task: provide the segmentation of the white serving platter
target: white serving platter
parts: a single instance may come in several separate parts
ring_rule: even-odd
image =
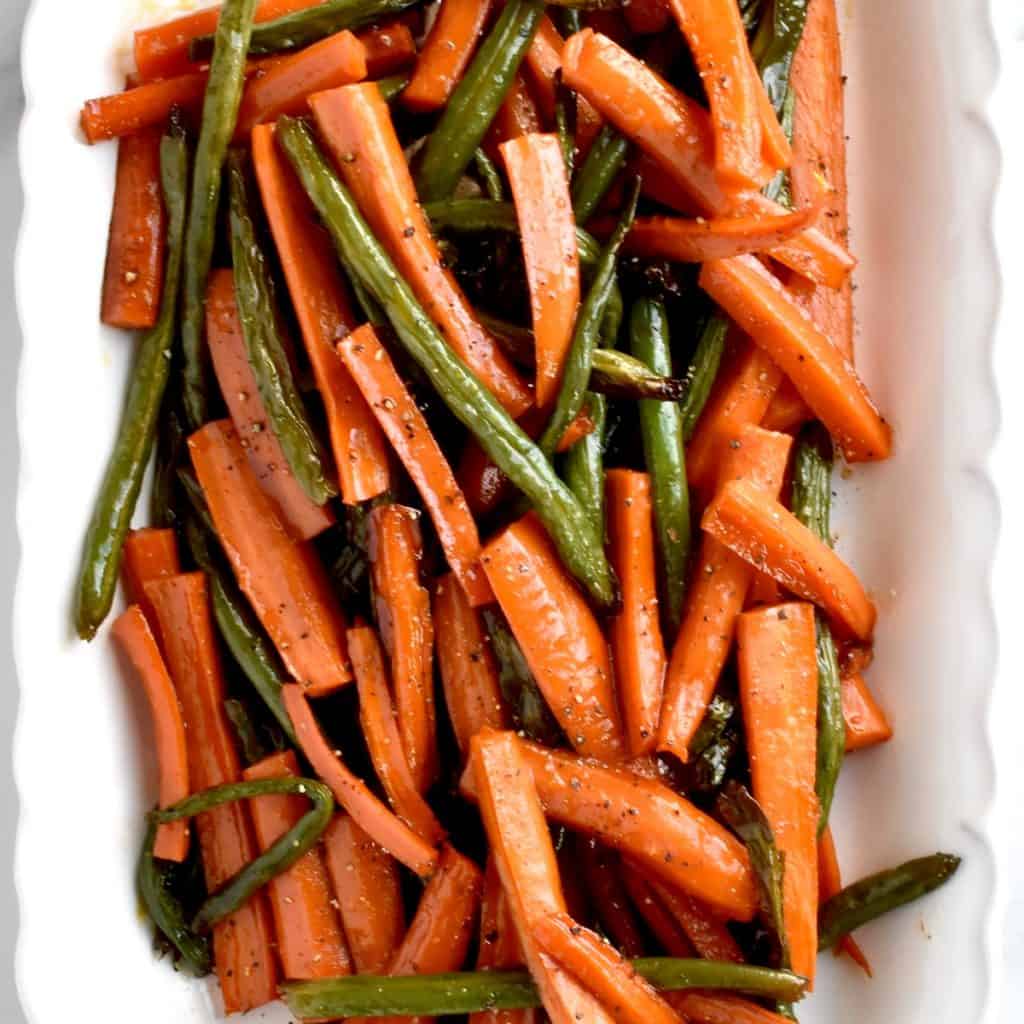
[[[833,821],[848,879],[939,848],[962,854],[965,866],[942,894],[862,930],[877,976],[870,983],[843,961],[825,960],[818,989],[800,1013],[803,1024],[978,1024],[988,1021],[996,960],[992,946],[998,873],[986,824],[996,788],[987,717],[995,673],[996,639],[989,599],[989,571],[999,518],[985,467],[998,420],[990,361],[1000,285],[990,222],[1000,154],[984,112],[998,66],[986,0],[846,0],[845,34],[854,249],[858,257],[858,366],[896,429],[896,457],[842,481],[837,521],[840,550],[861,573],[880,603],[881,619],[870,681],[894,721],[898,737],[887,747],[848,759]],[[16,598],[14,639],[21,696],[13,765],[21,799],[15,871],[22,915],[16,978],[29,1024],[62,1024],[68,1018],[112,1024],[197,1024],[218,1019],[212,988],[179,976],[153,956],[132,883],[143,814],[155,793],[147,766],[148,726],[122,679],[106,636],[87,646],[73,638],[69,603],[84,530],[116,425],[133,340],[98,324],[98,305],[115,155],[114,146],[87,147],[76,129],[81,101],[119,88],[129,26],[172,4],[141,0],[36,0],[25,31],[24,70],[27,110],[20,138],[25,210],[17,264],[17,291],[24,341],[17,407],[22,454],[17,517],[22,555]],[[239,1020],[283,1024],[291,1016],[276,1006]]]

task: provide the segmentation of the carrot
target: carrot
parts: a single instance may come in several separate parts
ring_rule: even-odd
[[[818,840],[817,853],[819,892],[819,905],[822,905],[841,891],[843,887],[837,853],[831,828],[827,825]],[[845,951],[869,978],[873,976],[871,965],[852,934],[846,934],[839,942],[835,951],[836,956]]]
[[[405,754],[387,683],[387,675],[380,645],[372,628],[362,626],[349,630],[348,639],[359,695],[360,721],[374,767],[395,813],[428,843],[437,844],[444,837],[444,831],[418,789]]]
[[[612,1019],[586,989],[540,950],[533,936],[538,920],[550,914],[567,912],[555,855],[537,792],[520,742],[514,733],[485,730],[472,739],[470,769],[480,794],[481,815],[530,972],[540,992],[542,1003],[552,1024],[572,1024],[583,1019],[596,1024],[608,1024]]]
[[[674,645],[666,679],[666,694],[657,741],[658,750],[671,752],[684,762],[688,760],[688,747],[702,721],[730,651],[736,623],[756,574],[754,569],[711,536],[703,536],[686,602],[682,623]],[[776,499],[782,487],[792,441],[789,436],[770,432],[748,424],[742,427],[724,455],[719,482],[735,479],[750,479]]]
[[[646,878],[644,872],[624,861],[620,869],[622,881],[632,903],[644,921],[648,929],[666,954],[674,957],[687,958],[696,954],[692,946],[676,920],[668,912],[657,897]]]
[[[532,405],[529,389],[491,335],[483,328],[450,271],[444,265],[418,200],[409,168],[392,123],[388,107],[375,84],[345,86],[311,96],[310,103],[324,142],[366,219],[427,312],[438,325],[446,340],[514,418]]]
[[[131,605],[113,624],[112,631],[124,654],[131,662],[143,686],[150,710],[159,776],[160,808],[166,808],[191,795],[184,723],[181,709],[170,676],[145,615],[137,605]],[[182,863],[189,854],[190,832],[187,820],[162,824],[158,827],[153,853],[158,858]]]
[[[497,665],[479,613],[469,602],[464,592],[451,574],[437,580],[432,606],[437,655],[447,708],[458,747],[464,760],[468,757],[470,738],[486,726],[499,729],[509,727],[511,720],[501,689]]]
[[[245,440],[245,450],[250,466],[289,532],[297,540],[309,540],[333,524],[335,518],[328,507],[318,505],[309,498],[290,469],[278,438],[268,424],[266,411],[249,360],[235,296],[234,278],[231,270],[219,269],[212,272],[208,282],[206,302],[206,330],[212,365],[237,434]]]
[[[493,6],[492,0],[443,0],[438,10],[435,21],[421,48],[414,71],[402,95],[402,102],[415,112],[431,112],[444,107],[469,64],[486,26]]]
[[[649,883],[653,892],[663,906],[676,921],[700,957],[721,962],[744,963],[745,959],[741,949],[724,922],[698,900],[688,894],[677,890],[656,879],[650,879]]]
[[[347,767],[323,735],[301,688],[292,683],[282,687],[282,697],[299,739],[301,750],[319,776],[331,789],[339,803],[370,838],[399,861],[424,878],[431,876],[437,866],[438,856],[437,851],[390,811]]]
[[[274,121],[278,116],[302,114],[306,111],[308,97],[313,93],[360,81],[367,76],[366,53],[363,44],[350,31],[341,31],[280,60],[274,67],[263,73],[250,76],[247,82],[238,115],[235,132],[235,141],[247,139],[255,125]]]
[[[623,12],[626,22],[633,33],[637,35],[654,35],[664,31],[673,17],[666,0],[631,0],[623,6]]]
[[[834,436],[849,462],[884,459],[891,453],[891,431],[878,412],[859,377],[844,356],[814,324],[775,277],[755,257],[745,256],[703,264],[699,284],[772,359],[791,380],[802,397]]]
[[[817,956],[818,879],[816,855],[818,804],[814,789],[818,679],[815,617],[812,605],[794,602],[741,615],[737,629],[740,691],[754,794],[770,823],[778,846],[785,858],[783,893],[784,917],[793,970],[813,983]]]
[[[480,542],[477,528],[451,468],[408,389],[379,340],[372,326],[367,324],[338,344],[338,351],[418,490],[430,515],[448,563],[474,606],[491,600],[490,588],[480,566]]]
[[[649,474],[614,468],[606,473],[606,503],[611,565],[619,580],[622,593],[621,611],[610,622],[610,638],[627,741],[631,758],[651,754],[655,748],[659,720],[662,712],[662,696],[667,662],[661,631],[658,604],[651,485]]]
[[[755,887],[746,850],[735,836],[658,780],[640,777],[630,770],[606,766],[569,753],[522,741],[522,754],[532,771],[546,815],[559,823],[598,839],[643,864],[645,869],[684,891],[695,894],[731,919],[750,920],[756,905]],[[474,794],[472,773],[466,772],[461,781],[463,792],[471,798]]]
[[[674,993],[669,997],[672,1004],[690,1024],[786,1024],[790,1018],[766,1009],[748,1000],[736,996],[694,992]]]
[[[587,839],[579,844],[580,854],[580,865],[583,883],[592,900],[601,926],[626,958],[634,959],[644,954],[644,941],[635,915],[630,905],[627,891],[623,884],[619,873],[620,867],[617,855],[592,839]]]
[[[138,73],[143,81],[166,78],[184,73],[195,67],[189,58],[189,46],[194,39],[215,32],[219,18],[220,6],[205,8],[157,25],[138,30],[134,33],[134,56]],[[324,0],[260,0],[255,13],[255,22],[272,20],[314,6]]]
[[[155,326],[161,302],[166,229],[160,169],[161,130],[149,130],[121,139],[118,146],[115,190],[107,246],[101,305],[101,321],[110,326],[128,329],[141,329]]]
[[[197,792],[219,785],[236,782],[241,778],[241,767],[224,706],[225,686],[211,614],[205,574],[196,572],[155,579],[144,585],[159,624],[164,653],[183,713],[191,786]],[[257,892],[243,907],[213,927],[214,960],[227,1014],[246,1011],[276,1000],[278,974],[274,950],[273,924],[264,892]],[[220,806],[197,817],[196,824],[207,887],[213,893],[257,856],[248,808],[238,802]]]
[[[253,160],[264,207],[326,414],[343,500],[350,505],[369,500],[390,488],[387,444],[374,417],[334,348],[337,340],[355,328],[357,320],[337,263],[332,243],[319,222],[312,205],[287,160],[275,144],[273,126],[257,126],[252,133]]]
[[[367,77],[371,79],[383,78],[396,73],[409,66],[417,57],[416,43],[410,28],[399,20],[395,19],[382,25],[359,32],[356,36],[364,46]]]
[[[508,140],[541,130],[541,120],[540,113],[532,92],[520,70],[514,77],[511,85],[485,137],[484,148],[492,158],[497,158],[500,144]]]
[[[193,463],[219,537],[236,578],[278,650],[290,675],[311,695],[327,694],[352,680],[344,643],[344,618],[323,567],[310,545],[291,538],[250,468],[245,451],[229,421],[213,421],[192,435],[188,443]]]
[[[770,575],[794,594],[814,602],[861,640],[870,639],[875,623],[877,610],[853,572],[829,546],[761,488],[744,479],[727,484],[705,512],[701,527],[742,558]]]
[[[146,129],[164,125],[173,107],[195,107],[202,102],[209,74],[204,71],[184,74],[174,78],[151,82],[111,95],[86,101],[79,117],[84,135],[90,144],[137,133]]]
[[[567,173],[559,141],[556,135],[531,133],[503,143],[500,148],[505,164],[515,204],[529,289],[536,354],[536,404],[547,409],[557,395],[565,359],[572,341],[580,295],[580,277],[578,251]]]
[[[307,980],[350,974],[352,969],[349,955],[336,911],[332,906],[329,879],[320,849],[313,848],[289,869],[271,880],[268,886],[268,895],[273,913],[283,974],[286,979]],[[300,820],[305,810],[304,801],[299,797],[283,795],[268,795],[252,799],[249,803],[260,851],[265,851]],[[269,756],[244,771],[245,780],[295,776],[299,774],[298,762],[294,752],[290,750]]]
[[[884,743],[893,737],[893,729],[885,713],[876,701],[863,677],[858,673],[843,676],[841,684],[843,713],[846,725],[846,741],[845,748],[847,752],[859,750]]]
[[[761,425],[770,430],[782,432],[795,432],[805,423],[813,419],[813,414],[788,378],[784,378],[772,399],[761,421]]]
[[[533,513],[507,527],[485,546],[483,565],[503,611],[546,700],[573,747],[581,753],[608,762],[622,761],[627,753],[613,686],[612,669],[604,636],[582,593],[563,567],[554,548]]]
[[[338,813],[324,835],[324,854],[351,955],[358,973],[381,974],[385,971],[400,943],[405,929],[400,877],[396,861],[347,815]]]
[[[175,531],[170,529],[144,528],[129,532],[124,543],[121,567],[121,578],[127,604],[139,606],[154,632],[158,636],[156,615],[146,594],[145,585],[150,581],[179,574],[181,570]]]

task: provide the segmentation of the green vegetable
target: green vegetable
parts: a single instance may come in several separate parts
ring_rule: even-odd
[[[605,395],[628,400],[651,399],[662,401],[679,402],[685,399],[688,388],[685,380],[661,375],[652,371],[639,359],[616,350],[599,348],[594,354],[590,385],[591,389]]]
[[[705,406],[718,373],[729,328],[729,322],[722,314],[715,314],[704,326],[684,378],[687,383],[687,394],[680,408],[684,442],[691,439],[697,422]]]
[[[596,348],[609,297],[615,284],[616,261],[619,250],[633,222],[639,195],[639,182],[632,189],[615,230],[602,250],[587,294],[579,309],[571,345],[566,357],[560,390],[552,415],[539,442],[540,449],[550,457],[567,428],[581,410],[591,371],[593,353]]]
[[[207,370],[208,354],[204,347],[205,295],[214,246],[223,165],[235,127],[245,79],[245,67],[257,0],[225,0],[219,17],[204,101],[199,141],[197,146],[185,243],[183,285],[182,339],[185,411],[191,428],[197,429],[208,420]]]
[[[490,200],[500,202],[504,197],[504,189],[500,173],[496,165],[482,148],[478,147],[474,154],[474,162],[478,173],[484,184],[486,192]]]
[[[567,568],[578,578],[599,605],[607,607],[615,601],[612,575],[599,538],[575,497],[556,476],[548,460],[448,346],[365,223],[352,198],[330,168],[305,124],[293,118],[280,118],[276,133],[334,240],[342,260],[351,273],[386,309],[398,340],[427,376],[451,412],[478,440],[489,457],[529,499],[552,538]]]
[[[244,154],[235,150],[228,159],[230,201],[231,242],[236,298],[247,354],[267,416],[269,428],[277,438],[293,475],[309,498],[321,506],[337,493],[325,470],[325,456],[308,418],[282,339],[279,314],[275,302],[273,281],[265,256],[260,247],[252,211],[255,205],[247,179]]]
[[[909,861],[895,868],[880,872],[850,885],[826,902],[819,910],[819,950],[832,949],[847,934],[889,912],[926,895],[940,887],[954,875],[961,862],[960,857],[938,853],[933,855]]]
[[[175,408],[167,409],[169,396],[165,395],[164,404],[157,430],[153,480],[150,496],[149,520],[151,525],[158,528],[169,528],[175,525],[174,494],[178,466],[185,450],[186,436],[179,416]]]
[[[164,202],[168,212],[166,268],[159,317],[154,327],[141,336],[117,436],[93,510],[86,536],[75,596],[75,623],[79,637],[91,639],[109,612],[112,605],[124,543],[154,445],[169,372],[172,347],[175,334],[188,176],[188,154],[184,137],[176,133],[165,136],[161,144],[161,174]]]
[[[424,145],[416,181],[420,197],[424,202],[446,198],[451,195],[487,131],[507,93],[537,29],[545,8],[543,0],[508,0],[452,95],[439,121]]]
[[[518,365],[528,368],[534,368],[536,364],[534,335],[531,328],[511,323],[483,312],[477,311],[478,320],[498,341],[506,352]]]
[[[846,731],[842,705],[841,679],[836,649],[827,619],[818,611],[816,617],[817,639],[818,691],[816,789],[820,807],[819,835],[827,825],[836,787],[844,756]],[[831,502],[832,442],[825,428],[816,423],[808,426],[801,434],[795,459],[791,501],[792,512],[822,540],[831,545],[830,516]]]
[[[607,404],[603,395],[588,392],[585,399],[589,414],[594,423],[594,430],[571,446],[565,454],[563,462],[563,475],[566,483],[584,509],[589,512],[596,531],[603,537],[605,524],[604,507],[604,471],[603,454]]]
[[[281,990],[291,1012],[298,1018],[459,1015],[476,1011],[537,1008],[542,1002],[528,971],[487,971],[398,977],[355,975],[321,981],[286,983]],[[798,999],[805,993],[806,980],[788,972],[715,961],[666,958],[641,958],[631,962],[639,974],[658,988],[668,990],[691,989],[722,989],[757,997]]]
[[[576,149],[576,94],[563,83],[560,67],[555,74],[555,104],[554,117],[556,130],[563,159],[567,181],[571,182],[574,174]]]
[[[258,763],[275,752],[283,749],[283,744],[279,745],[268,741],[253,714],[253,708],[240,698],[232,697],[224,700],[223,704],[225,712],[233,728],[239,746],[242,752],[243,762],[248,766]]]
[[[781,116],[789,86],[789,79],[793,58],[802,37],[809,4],[808,0],[765,0],[764,9],[751,45],[751,52],[760,72],[766,90],[777,113]]]
[[[717,693],[713,698],[690,745],[691,759],[684,765],[679,766],[682,782],[681,789],[685,792],[713,793],[721,787],[726,777],[731,760],[740,744],[740,734],[734,722],[736,707],[733,702]]]
[[[385,101],[389,103],[396,98],[403,92],[409,81],[409,77],[404,75],[394,75],[377,81],[378,88],[382,95]]]
[[[573,183],[571,194],[575,219],[578,224],[585,224],[596,210],[626,163],[629,149],[629,142],[606,123],[595,139]]]
[[[650,473],[665,595],[664,614],[672,637],[676,634],[681,618],[686,588],[686,576],[691,536],[689,493],[687,481],[681,407],[669,402],[645,400],[640,403],[640,418],[646,464]],[[672,365],[667,313],[662,302],[650,299],[640,299],[634,304],[631,316],[631,342],[633,355],[655,373],[671,377]]]
[[[562,34],[566,38],[582,30],[583,26],[581,14],[577,8],[560,6],[555,8],[554,15],[555,19]]]
[[[165,810],[152,812],[149,819],[158,824],[190,818],[224,804],[260,796],[282,794],[306,796],[314,805],[297,824],[272,844],[270,848],[250,862],[203,903],[192,924],[193,929],[201,931],[230,915],[249,900],[255,892],[290,867],[316,845],[329,824],[334,810],[334,801],[330,789],[320,782],[305,778],[283,777],[227,784],[193,795]]]

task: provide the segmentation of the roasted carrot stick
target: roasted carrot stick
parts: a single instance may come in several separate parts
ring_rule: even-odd
[[[819,905],[822,905],[842,890],[841,872],[834,840],[830,827],[826,826],[819,839],[817,848],[819,893]],[[852,934],[847,934],[840,941],[835,950],[837,956],[844,951],[870,978],[873,973],[869,962]]]
[[[118,145],[116,178],[112,213],[108,237],[101,306],[101,321],[107,325],[127,329],[151,328],[156,322],[162,293],[164,252],[166,231],[160,171],[161,130],[148,130],[121,139]]]
[[[631,757],[641,757],[654,751],[662,708],[662,696],[667,662],[661,631],[658,605],[651,484],[649,474],[614,468],[606,473],[606,503],[611,565],[619,580],[622,594],[621,610],[610,622],[610,638],[626,737]]]
[[[625,759],[626,749],[613,686],[612,669],[604,636],[585,599],[561,563],[540,522],[531,514],[507,527],[485,546],[483,563],[497,599],[548,704],[576,751],[610,763]]]
[[[772,827],[777,845],[786,858],[783,891],[784,917],[793,970],[813,982],[817,956],[817,915],[818,893],[816,838],[819,811],[814,787],[818,680],[814,610],[810,604],[794,602],[741,615],[737,629],[740,690],[754,793]]]
[[[592,994],[540,950],[534,938],[534,928],[538,920],[550,914],[567,912],[555,855],[534,782],[519,740],[514,733],[485,730],[472,739],[470,769],[480,794],[481,815],[528,965],[552,1024],[572,1024],[583,1019],[596,1024],[608,1024],[611,1019]]]
[[[290,868],[269,882],[268,895],[273,913],[283,974],[286,979],[306,980],[351,974],[352,967],[337,913],[331,903],[332,898],[328,876],[320,849],[313,849]],[[304,801],[299,797],[283,795],[267,795],[249,801],[259,849],[265,851],[300,820],[305,810]],[[299,772],[296,756],[291,750],[274,754],[244,770],[246,780],[296,776]]]
[[[421,48],[415,69],[402,95],[402,102],[413,111],[422,112],[436,111],[445,105],[469,64],[486,26],[492,7],[492,0],[443,0],[437,12],[436,19]]]
[[[142,684],[150,710],[159,776],[160,807],[165,808],[191,795],[184,723],[177,695],[149,624],[139,606],[131,605],[113,624],[112,631],[124,654],[131,662]],[[188,855],[190,840],[188,820],[161,824],[157,831],[153,852],[155,857],[178,862],[184,861]]]
[[[529,390],[510,361],[478,320],[450,271],[445,267],[418,200],[408,165],[391,121],[388,107],[375,84],[346,86],[310,96],[310,105],[327,148],[370,226],[452,348],[480,378],[511,415],[519,416],[532,402]]]
[[[376,27],[361,31],[356,36],[364,46],[367,78],[375,80],[392,75],[407,67],[416,59],[417,53],[415,40],[408,26],[396,19]]]
[[[375,770],[387,794],[392,808],[399,817],[430,844],[438,844],[445,833],[428,804],[423,798],[411,773],[404,749],[387,684],[387,674],[381,648],[374,631],[366,626],[349,629],[348,642],[358,689],[360,720]]]
[[[674,646],[666,680],[665,700],[657,740],[658,749],[671,752],[684,761],[688,760],[688,747],[703,718],[731,648],[736,623],[756,573],[752,567],[711,536],[703,536],[687,598],[683,620]],[[792,438],[747,424],[740,429],[735,440],[726,448],[720,472],[720,482],[747,478],[763,488],[773,499],[778,497],[785,475]]]
[[[124,545],[121,568],[121,579],[127,603],[138,605],[145,615],[155,635],[159,638],[157,620],[151,604],[145,592],[145,584],[153,580],[176,575],[181,572],[176,536],[173,529],[145,528],[129,532]]]
[[[668,956],[683,958],[694,956],[695,951],[676,920],[669,913],[657,897],[645,876],[645,872],[625,861],[621,864],[620,872],[624,886],[632,904],[643,919],[648,929]]]
[[[699,992],[681,992],[671,994],[670,1000],[672,1004],[690,1024],[786,1024],[789,1018],[764,1008],[755,1003],[737,996],[712,994]]]
[[[321,563],[307,543],[292,540],[252,471],[238,437],[229,422],[215,420],[188,438],[192,461],[219,536],[239,584],[272,639],[292,677],[311,695],[326,694],[352,680],[344,645],[344,618]]]
[[[512,84],[495,117],[484,140],[484,148],[492,158],[497,159],[500,144],[508,140],[541,130],[541,116],[532,92],[521,71],[514,76]]]
[[[769,574],[793,593],[814,602],[861,640],[869,640],[875,624],[876,608],[853,572],[832,549],[762,488],[746,480],[736,480],[724,487],[703,515],[702,528],[749,563]]]
[[[788,378],[784,378],[772,399],[761,421],[761,425],[770,430],[782,432],[794,432],[803,424],[813,419],[814,415]]]
[[[846,743],[845,748],[847,752],[863,749],[886,742],[893,737],[893,729],[884,712],[875,699],[863,677],[859,673],[843,676],[841,685],[843,713],[846,726]]]
[[[368,500],[389,489],[390,481],[387,444],[374,417],[334,348],[337,341],[356,326],[357,321],[336,262],[333,246],[287,160],[274,143],[273,126],[258,126],[252,133],[253,160],[264,207],[317,384],[324,403],[343,499],[349,505]]]
[[[173,107],[195,107],[203,100],[209,75],[205,72],[192,72],[173,78],[151,82],[112,95],[86,101],[79,116],[83,133],[90,144],[137,133],[145,129],[161,126],[167,119]]]
[[[350,31],[341,31],[280,60],[275,66],[264,72],[250,76],[246,85],[236,124],[235,140],[247,139],[255,125],[274,121],[278,116],[305,113],[308,97],[313,93],[360,81],[367,76],[366,52],[363,45]]]
[[[557,395],[565,359],[572,341],[580,295],[580,277],[578,251],[567,173],[559,141],[556,135],[531,133],[503,143],[500,148],[507,172],[517,214],[530,297],[536,356],[536,403],[543,408],[549,407]]]
[[[372,327],[368,323],[338,344],[338,351],[418,490],[430,515],[448,562],[473,605],[485,603],[491,599],[490,587],[480,565],[480,543],[477,528],[451,468],[414,400]]]
[[[251,469],[270,498],[290,534],[297,540],[307,540],[326,530],[335,520],[328,506],[319,506],[309,498],[290,469],[278,438],[268,424],[267,416],[249,360],[235,296],[234,278],[231,270],[213,270],[209,279],[206,301],[206,330],[212,364],[224,399],[239,437],[246,439],[245,450]]]
[[[634,959],[644,954],[644,941],[635,915],[630,905],[627,891],[621,880],[619,859],[617,855],[592,839],[587,839],[578,844],[583,883],[592,901],[601,926],[625,957]]]
[[[470,739],[485,726],[500,729],[510,727],[511,718],[500,688],[498,669],[478,611],[471,605],[452,574],[437,580],[432,606],[437,655],[447,708],[457,743],[464,759],[468,756]]]
[[[660,33],[664,30],[672,19],[672,14],[666,0],[632,0],[623,6],[623,14],[627,23],[634,34],[639,35],[650,35]]]
[[[732,318],[776,362],[820,420],[826,425],[850,462],[884,459],[891,453],[891,431],[878,412],[859,377],[837,347],[813,324],[807,315],[773,275],[755,257],[743,256],[704,264],[699,283]]]
[[[357,972],[379,974],[385,972],[404,935],[405,922],[399,873],[395,859],[381,847],[347,814],[337,814],[324,835],[324,853],[350,952]]]
[[[532,771],[546,815],[561,824],[585,833],[630,856],[672,885],[694,894],[731,919],[748,920],[754,913],[756,896],[746,849],[729,832],[663,783],[621,768],[608,767],[569,753],[522,741],[522,754]],[[462,776],[463,793],[474,796],[472,773],[468,772]]]
[[[298,737],[302,751],[319,776],[331,789],[339,803],[370,838],[399,861],[422,877],[430,877],[436,868],[438,857],[437,850],[419,836],[387,808],[347,767],[325,738],[300,687],[290,684],[283,687],[282,696]]]
[[[657,879],[650,879],[649,883],[653,892],[663,906],[676,921],[699,956],[706,959],[725,962],[744,963],[745,959],[741,949],[723,921],[697,899],[672,887]]]
[[[145,586],[158,620],[164,653],[183,712],[191,787],[197,791],[240,780],[241,767],[224,707],[225,687],[210,610],[205,574],[190,573],[153,580]],[[213,927],[214,960],[227,1014],[254,1009],[276,999],[277,973],[272,920],[264,892],[257,892],[243,907]],[[215,891],[257,855],[248,808],[238,802],[220,806],[197,817],[196,826],[208,890]]]

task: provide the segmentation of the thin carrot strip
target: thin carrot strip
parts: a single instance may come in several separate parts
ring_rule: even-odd
[[[153,607],[145,592],[145,585],[152,580],[178,575],[181,571],[175,531],[171,529],[145,528],[129,532],[124,545],[121,567],[121,579],[128,605],[138,605],[157,636],[158,625]]]
[[[150,328],[156,323],[162,294],[163,268],[166,232],[160,170],[161,130],[150,130],[122,138],[119,142],[113,207],[108,237],[101,304],[101,321],[110,326],[128,329]]]
[[[642,870],[624,861],[620,868],[621,877],[625,888],[633,905],[643,919],[648,929],[666,954],[675,957],[686,958],[694,955],[695,951],[676,920],[668,912],[657,897]]]
[[[813,419],[814,415],[797,391],[790,380],[786,377],[781,383],[770,403],[761,421],[761,425],[769,430],[781,432],[794,432],[805,423]]]
[[[435,21],[422,46],[414,72],[402,95],[402,101],[409,109],[419,112],[428,112],[440,109],[446,104],[470,62],[488,21],[493,5],[492,0],[442,0]]]
[[[194,433],[188,442],[192,460],[218,534],[236,578],[278,650],[291,676],[311,695],[329,694],[352,679],[344,644],[344,618],[323,567],[310,545],[292,539],[250,468],[246,454],[231,423],[215,420]]]
[[[289,532],[296,540],[307,540],[326,530],[335,521],[329,507],[318,505],[309,498],[290,469],[279,440],[269,425],[266,412],[248,356],[236,299],[233,274],[229,269],[213,270],[208,282],[206,302],[206,332],[213,368],[238,436],[245,439],[244,445],[249,464],[264,490],[270,497]]]
[[[807,603],[791,603],[741,615],[737,629],[740,693],[750,759],[753,792],[771,824],[776,843],[786,859],[783,886],[784,919],[793,969],[813,983],[817,956],[817,911],[818,907],[817,846],[818,802],[814,790],[818,675],[816,656],[815,610]]]
[[[80,122],[84,135],[90,144],[132,134],[162,125],[166,121],[173,107],[195,107],[201,102],[205,93],[208,76],[208,72],[193,72],[173,78],[151,82],[111,95],[86,101],[81,111]]]
[[[344,503],[351,505],[376,497],[391,486],[387,444],[377,422],[334,348],[338,340],[356,327],[357,320],[337,264],[331,242],[287,160],[275,144],[273,126],[258,126],[252,133],[253,160],[264,207],[317,384],[323,400]]]
[[[610,763],[623,760],[627,754],[613,686],[612,669],[604,636],[583,595],[564,568],[543,528],[532,514],[507,527],[485,546],[483,564],[497,599],[550,708],[576,751]]]
[[[821,906],[843,889],[839,862],[831,827],[826,826],[818,841],[817,853],[818,861],[819,902]],[[846,953],[865,973],[869,978],[873,976],[871,965],[852,934],[846,934],[836,946],[835,954]]]
[[[667,661],[661,631],[658,603],[651,484],[649,474],[614,468],[606,473],[607,529],[610,543],[609,558],[620,583],[622,598],[621,610],[610,622],[610,638],[626,735],[631,757],[641,757],[654,751],[662,708],[662,698]]]
[[[405,925],[400,876],[395,859],[380,846],[348,815],[338,813],[324,835],[324,855],[349,948],[358,973],[380,974],[386,970],[404,935]]]
[[[329,879],[320,849],[312,849],[286,871],[272,879],[268,886],[268,895],[273,913],[283,974],[286,979],[308,980],[351,974],[352,967],[337,913],[332,905]],[[283,795],[267,795],[250,800],[249,805],[260,850],[264,851],[299,822],[306,809],[302,797]],[[245,780],[296,776],[300,773],[295,752],[290,750],[271,755],[243,772]]]
[[[617,855],[592,839],[587,839],[579,844],[583,884],[591,898],[601,926],[625,957],[634,959],[644,954],[644,942],[637,919],[630,905],[628,894],[619,874],[620,867]]]
[[[436,650],[448,713],[459,749],[464,760],[468,756],[470,739],[485,726],[497,729],[509,728],[511,722],[510,714],[501,691],[498,668],[478,612],[469,602],[464,592],[451,574],[438,580],[435,587],[432,610],[436,640]]]
[[[376,27],[361,31],[356,35],[364,47],[366,67],[366,76],[371,79],[383,78],[396,73],[409,66],[417,57],[416,43],[409,26],[396,19]]]
[[[741,949],[724,922],[692,895],[677,890],[654,878],[648,882],[652,890],[665,908],[675,919],[700,957],[711,960],[726,962],[742,963],[746,960]]]
[[[145,585],[158,621],[163,648],[184,717],[191,786],[196,792],[241,779],[241,767],[224,707],[225,685],[210,608],[205,574],[190,573],[153,580]],[[243,907],[213,927],[214,960],[227,1014],[254,1009],[276,999],[278,974],[275,955],[273,925],[265,894],[258,891]],[[197,817],[196,824],[207,887],[213,893],[257,856],[248,808],[239,802],[218,807]]]
[[[159,776],[160,808],[167,808],[190,795],[189,771],[184,723],[181,708],[168,671],[146,617],[137,605],[132,605],[113,623],[112,632],[126,657],[130,660],[143,687],[150,710]],[[188,855],[190,838],[188,820],[164,823],[158,827],[153,851],[155,857],[182,863]]]
[[[367,324],[338,344],[338,351],[419,492],[430,515],[448,562],[473,605],[483,604],[491,599],[490,587],[480,565],[480,542],[477,527],[451,468],[408,389],[371,326]]]
[[[514,77],[508,92],[489,128],[483,146],[493,160],[498,158],[500,144],[508,140],[541,130],[541,116],[532,92],[520,70]]]
[[[387,675],[380,645],[373,630],[365,625],[349,630],[348,641],[359,694],[360,721],[375,769],[395,813],[427,842],[436,845],[444,836],[444,831],[418,789],[408,764],[387,685]]]
[[[690,1024],[784,1024],[791,1019],[766,1009],[750,1001],[737,996],[712,994],[697,992],[681,992],[670,995],[670,1001]]]
[[[659,33],[666,29],[673,17],[666,0],[632,0],[623,6],[623,13],[628,26],[635,35],[651,35]]]
[[[310,104],[326,147],[369,224],[428,313],[438,325],[447,341],[514,418],[533,404],[529,390],[499,345],[481,325],[451,272],[445,266],[419,203],[409,168],[391,120],[390,110],[375,84],[346,86],[310,96]]]
[[[893,729],[885,713],[878,704],[862,676],[858,673],[843,676],[841,685],[843,714],[846,725],[846,752],[854,751],[885,743],[893,737]]]

